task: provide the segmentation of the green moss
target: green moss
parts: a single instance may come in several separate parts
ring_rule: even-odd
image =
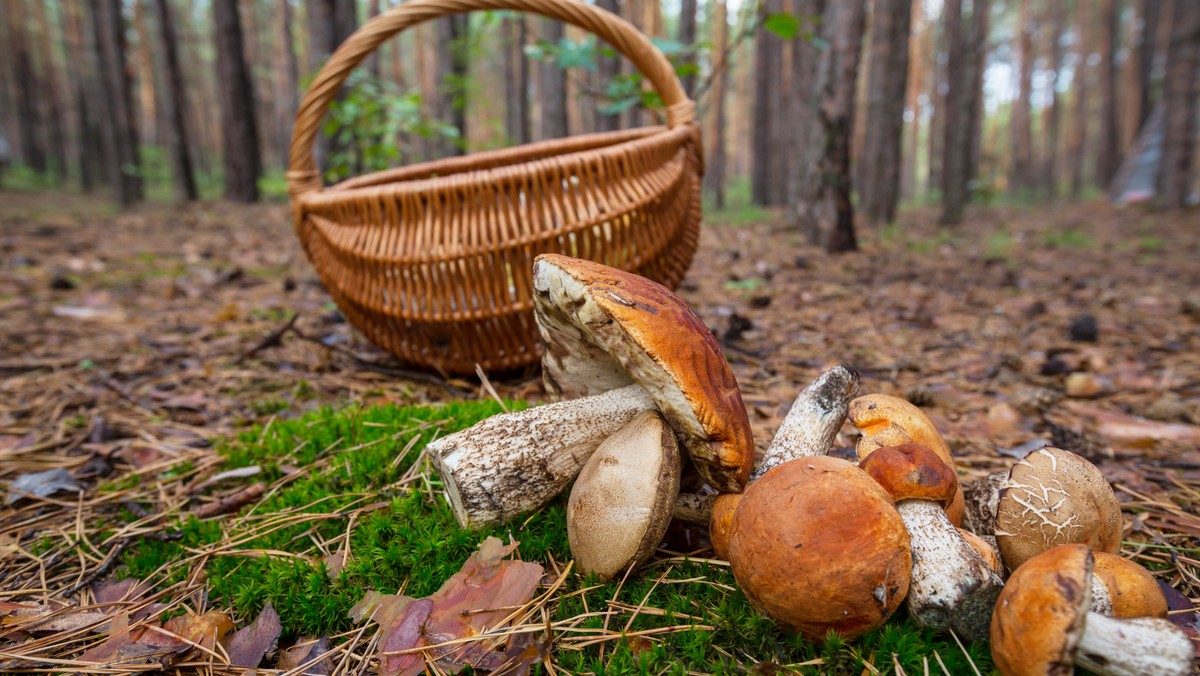
[[[166,582],[178,581],[188,570],[181,562],[192,552],[219,543],[235,545],[208,559],[206,569],[210,598],[219,607],[231,607],[240,623],[250,620],[269,600],[279,612],[287,635],[331,634],[352,628],[346,612],[370,589],[428,596],[456,571],[486,535],[520,540],[520,557],[541,563],[570,561],[563,498],[521,521],[477,533],[459,529],[434,477],[401,482],[428,440],[466,427],[501,410],[495,402],[473,402],[434,407],[325,409],[294,420],[278,420],[248,431],[219,447],[227,468],[257,465],[264,471],[247,481],[282,482],[263,500],[237,517],[205,522],[189,517],[170,525],[171,540],[143,540],[124,552],[123,574]],[[552,656],[554,666],[572,672],[641,673],[727,672],[762,661],[783,666],[821,660],[805,669],[822,673],[862,673],[864,659],[885,672],[892,671],[893,656],[908,673],[921,673],[925,658],[937,673],[936,651],[951,673],[971,673],[966,657],[949,636],[922,629],[901,618],[849,645],[835,636],[817,645],[789,634],[755,612],[738,589],[728,567],[700,562],[659,561],[620,587],[577,576],[568,579],[551,620],[563,620],[607,608],[610,599],[655,610],[638,614],[631,623],[629,611],[612,616],[608,628],[635,632],[681,625],[706,625],[712,628],[627,638],[574,650],[560,644]],[[339,573],[332,576],[323,557],[338,550],[348,529],[351,555]],[[971,657],[985,673],[991,668],[984,645],[969,646]],[[580,619],[577,629],[602,629],[603,617]],[[350,528],[350,512],[368,505],[372,508],[357,513]]]

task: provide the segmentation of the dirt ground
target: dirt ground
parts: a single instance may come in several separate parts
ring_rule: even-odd
[[[1161,214],[1088,202],[1073,206],[979,207],[960,230],[939,232],[934,210],[907,210],[894,228],[862,233],[863,251],[832,258],[819,253],[780,221],[709,226],[681,293],[718,336],[738,378],[762,449],[798,391],[824,367],[845,361],[862,373],[862,391],[898,394],[924,406],[952,446],[967,480],[1008,465],[1029,449],[1047,441],[1088,456],[1112,479],[1125,506],[1128,545],[1140,561],[1172,569],[1162,578],[1191,599],[1200,599],[1200,365],[1200,243],[1196,214]],[[94,456],[131,458],[147,445],[205,447],[211,439],[278,416],[294,416],[317,406],[350,402],[405,404],[487,396],[476,379],[448,380],[408,368],[370,346],[344,322],[309,266],[291,230],[286,205],[151,205],[120,214],[100,201],[74,195],[5,193],[0,200],[0,482],[39,468],[65,466],[84,476]],[[522,374],[490,374],[501,397],[543,398],[535,370]],[[846,427],[839,445],[853,447],[852,428]]]

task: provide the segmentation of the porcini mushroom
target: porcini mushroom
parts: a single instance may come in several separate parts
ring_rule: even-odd
[[[656,411],[648,411],[640,414],[600,444],[580,472],[571,491],[567,507],[567,529],[570,548],[580,573],[594,573],[602,579],[611,579],[628,569],[636,569],[652,555],[665,534],[679,489],[680,455],[674,434]]]
[[[848,416],[851,421],[863,434],[857,445],[857,455],[860,460],[865,459],[870,453],[879,448],[907,443],[916,443],[924,446],[935,452],[943,461],[953,469],[955,464],[950,448],[929,418],[917,407],[903,399],[885,394],[868,394],[850,402]],[[963,525],[964,507],[962,487],[959,486],[952,501],[945,511],[951,522],[956,526]]]
[[[636,275],[586,261],[550,254],[538,257],[534,267],[535,314],[545,343],[543,364],[547,390],[570,400],[492,417],[470,428],[430,443],[426,449],[446,486],[446,494],[461,526],[476,527],[500,523],[551,501],[575,477],[599,444],[643,411],[659,410],[704,478],[718,489],[736,491],[744,487],[753,459],[753,441],[747,416],[736,382],[713,336],[682,300],[662,286]]]
[[[1033,452],[1014,464],[1001,487],[997,504],[995,534],[1002,559],[1009,570],[1015,570],[1034,555],[1061,544],[1084,544],[1100,552],[1116,553],[1119,549],[1123,528],[1120,505],[1109,483],[1093,464],[1076,454],[1058,448],[1044,448]]]
[[[1070,544],[1055,547],[1030,558],[1014,571],[998,600],[992,619],[990,635],[994,664],[1003,676],[1026,676],[1071,673],[1075,664],[1099,674],[1113,676],[1182,676],[1191,672],[1194,651],[1188,636],[1169,621],[1157,618],[1114,619],[1088,610],[1091,595],[1094,560],[1091,550],[1084,545]]]
[[[874,449],[859,465],[891,495],[910,537],[913,566],[911,582],[905,602],[910,615],[918,624],[935,628],[951,628],[970,640],[979,640],[987,636],[994,603],[1004,582],[949,520],[944,511],[955,495],[958,484],[954,471],[930,449],[918,444],[910,443]]]
[[[1093,551],[1095,563],[1093,578],[1093,596],[1092,611],[1119,618],[1150,617],[1166,618],[1168,614],[1168,604],[1162,589],[1149,571],[1135,562],[1112,553]],[[1098,609],[1097,596],[1103,600]]]
[[[908,590],[912,564],[907,531],[887,492],[855,465],[841,459],[817,456],[783,463],[770,470],[747,488],[733,515],[728,544],[732,573],[752,605],[770,618],[814,641],[823,639],[828,631],[835,631],[849,641],[885,622],[899,605]]]

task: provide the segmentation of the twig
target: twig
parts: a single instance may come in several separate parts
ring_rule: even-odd
[[[208,518],[232,512],[261,496],[267,488],[264,483],[259,482],[243,488],[228,496],[217,501],[203,505],[194,510],[193,514],[200,519]]]
[[[299,313],[294,313],[284,324],[272,331],[253,346],[242,353],[235,363],[240,363],[265,349],[278,346],[282,344],[282,337],[289,331],[293,329],[299,317]]]

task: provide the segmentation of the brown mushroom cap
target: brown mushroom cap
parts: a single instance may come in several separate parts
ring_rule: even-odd
[[[588,261],[545,253],[534,262],[535,313],[545,346],[543,361],[545,383],[549,393],[569,399],[591,395],[636,383],[647,391],[680,440],[703,479],[721,492],[739,492],[744,488],[754,460],[754,446],[748,416],[735,379],[713,335],[683,300],[661,285],[634,274]]]
[[[872,479],[853,464],[840,459],[820,456],[787,461],[766,473],[746,490],[733,516],[729,539],[729,560],[736,580],[754,607],[781,624],[795,630],[811,640],[822,640],[830,629],[851,640],[880,625],[895,611],[907,593],[912,567],[909,537],[889,495]]]
[[[1167,618],[1168,606],[1165,596],[1152,574],[1139,564],[1115,554],[1104,552],[1093,552],[1095,561],[1094,576],[1099,579],[1108,592],[1112,607],[1112,616],[1119,618],[1146,617]]]
[[[571,491],[567,507],[567,528],[570,547],[581,573],[595,573],[603,579],[612,579],[627,569],[639,567],[654,553],[665,534],[679,489],[680,457],[674,435],[657,412],[649,411],[640,414],[599,445],[581,471]]]
[[[1063,545],[1041,553],[1027,561],[1011,575],[999,597],[992,618],[990,637],[992,655],[996,668],[1005,676],[1040,676],[1074,673],[1074,656],[1081,640],[1090,602],[1090,579],[1094,563],[1091,551],[1083,545]]]
[[[744,494],[733,493],[719,494],[713,504],[709,527],[709,536],[715,556],[719,559],[728,560],[728,551],[729,535],[734,514]]]
[[[996,515],[996,536],[1002,559],[1009,570],[1014,570],[1035,555],[1058,545],[1072,543],[1084,544],[1097,551],[1116,553],[1119,549],[1123,527],[1120,505],[1109,483],[1092,463],[1074,453],[1054,448],[1044,448],[1030,454],[1013,466],[1002,488]]]
[[[936,454],[924,445],[908,443],[876,449],[860,462],[860,468],[874,479],[897,501],[913,499],[937,502],[944,508],[950,504],[957,492],[958,484],[957,477],[951,468]]]
[[[884,394],[869,394],[857,398],[850,402],[848,416],[851,421],[863,434],[857,445],[857,453],[860,461],[879,448],[907,443],[917,443],[925,446],[934,452],[953,469],[955,462],[949,446],[928,417],[916,406],[901,398]],[[955,526],[962,526],[964,515],[963,491],[960,484],[951,503],[946,509],[946,514]]]
[[[960,528],[958,531],[959,535],[975,550],[992,571],[1001,576],[1004,574],[1003,567],[1000,557],[994,546],[978,535],[974,533]]]

